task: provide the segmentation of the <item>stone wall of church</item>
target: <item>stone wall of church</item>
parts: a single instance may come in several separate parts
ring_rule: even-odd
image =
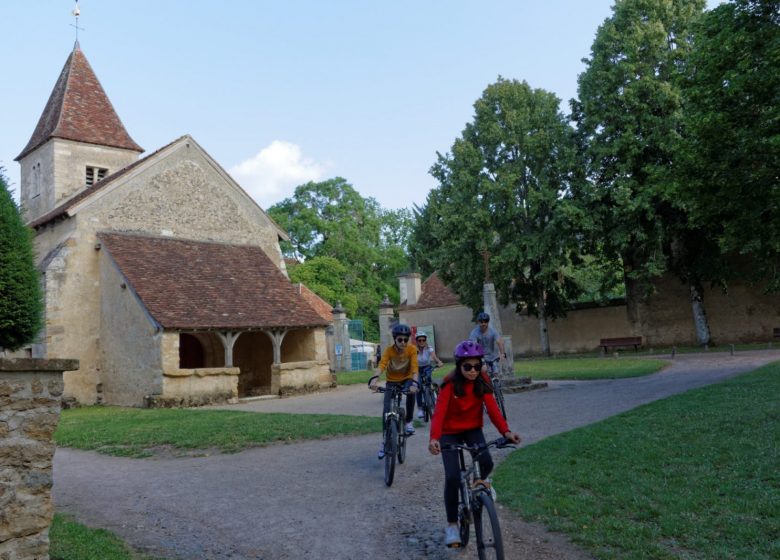
[[[86,187],[86,170],[87,166],[108,169],[107,174],[115,173],[138,159],[138,153],[130,150],[82,143],[58,138],[54,138],[21,160],[21,179],[20,200],[22,207],[26,209],[25,219],[31,221],[47,212]]]
[[[100,380],[104,402],[124,406],[143,406],[146,402],[145,398],[149,395],[162,393],[162,351],[161,346],[162,330],[157,328],[152,319],[146,312],[131,287],[127,285],[109,255],[101,250],[100,259],[101,326],[100,347]]]
[[[269,219],[249,196],[233,186],[224,175],[203,156],[201,151],[184,140],[171,148],[172,152],[145,169],[142,163],[138,171],[127,178],[118,179],[116,188],[95,200],[83,212],[89,213],[89,228],[95,231],[108,230],[135,232],[197,240],[261,246],[276,265],[281,267],[281,254],[278,243],[278,234]]]
[[[78,227],[76,220],[70,220],[40,229],[34,241],[39,269],[44,273],[45,299],[45,326],[41,357],[72,356],[81,362],[80,371],[64,373],[65,390],[64,399],[73,399],[86,404],[99,402],[100,375],[99,356],[100,316],[99,267],[94,234],[86,229]]]

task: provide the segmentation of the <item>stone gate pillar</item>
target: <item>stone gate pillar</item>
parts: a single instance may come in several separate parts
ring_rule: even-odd
[[[52,463],[55,447],[52,438],[59,419],[63,386],[63,371],[78,370],[78,360],[50,359],[0,359],[0,504],[3,513],[0,517],[0,558],[48,560],[49,556],[49,530],[54,511],[51,498],[52,476]]]
[[[332,308],[333,319],[332,323],[333,327],[333,333],[334,355],[335,361],[333,369],[336,372],[349,370],[351,366],[350,345],[350,341],[348,325],[348,321],[345,310],[341,306],[341,302],[337,302],[336,307]]]
[[[392,338],[392,326],[394,319],[394,314],[393,305],[390,301],[388,296],[385,295],[384,300],[380,303],[379,308],[378,316],[379,321],[380,341],[381,350],[383,351],[393,343]]]

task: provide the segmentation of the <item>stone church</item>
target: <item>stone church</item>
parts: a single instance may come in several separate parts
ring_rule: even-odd
[[[80,370],[65,373],[65,397],[84,403],[150,406],[200,404],[262,394],[277,394],[331,385],[326,340],[327,319],[289,282],[279,244],[287,235],[192,137],[185,135],[141,158],[143,150],[128,134],[77,42],[65,63],[31,138],[16,159],[21,165],[21,205],[28,225],[35,230],[35,247],[45,295],[45,327],[37,343],[27,350],[34,357],[78,358]]]

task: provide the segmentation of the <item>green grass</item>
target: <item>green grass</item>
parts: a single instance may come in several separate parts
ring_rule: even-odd
[[[641,358],[621,358],[617,359],[591,358],[554,358],[549,359],[540,359],[515,361],[515,375],[530,376],[536,380],[557,380],[561,379],[575,380],[612,379],[641,376],[656,372],[663,368],[668,362],[659,359]]]
[[[182,453],[194,450],[217,450],[223,452],[236,452],[247,448],[271,443],[331,437],[335,435],[354,435],[381,431],[377,418],[363,416],[263,413],[217,410],[165,409],[146,409],[95,406],[63,410],[55,436],[57,445],[97,451],[112,455],[139,457],[151,456],[159,446],[168,446]]]
[[[780,362],[731,380],[655,402],[595,424],[547,439],[511,454],[498,468],[494,478],[502,502],[527,519],[543,522],[553,530],[563,532],[601,559],[741,559],[768,560],[780,557],[780,378]]]
[[[367,385],[370,379],[374,374],[374,370],[363,370],[359,371],[337,372],[336,376],[338,385],[349,385],[362,384]]]
[[[50,560],[133,560],[150,559],[151,557],[136,554],[118,537],[103,529],[91,529],[72,520],[62,514],[55,514],[50,530]]]

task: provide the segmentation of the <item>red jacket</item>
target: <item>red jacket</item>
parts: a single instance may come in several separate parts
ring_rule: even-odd
[[[502,436],[510,430],[506,421],[503,417],[492,393],[486,393],[481,396],[474,395],[474,382],[465,381],[464,386],[464,394],[461,398],[454,394],[454,385],[451,381],[444,383],[439,394],[432,420],[430,432],[430,439],[440,439],[442,434],[453,434],[483,427],[483,404],[492,422]]]

